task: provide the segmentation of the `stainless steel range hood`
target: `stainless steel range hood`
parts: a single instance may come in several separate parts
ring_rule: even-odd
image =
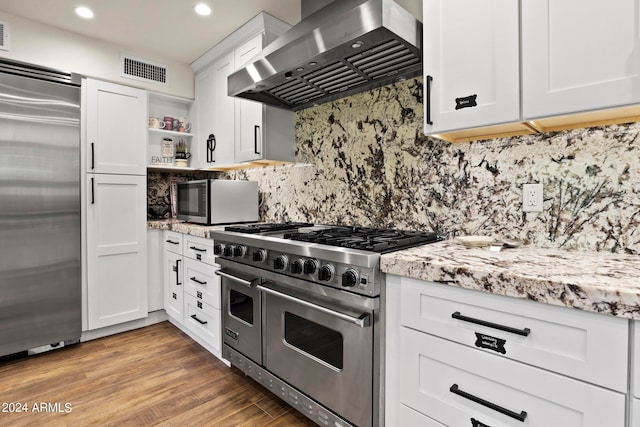
[[[268,46],[245,67],[230,75],[228,79],[228,94],[295,111],[419,75],[422,68],[422,23],[392,0],[336,0],[304,19]]]

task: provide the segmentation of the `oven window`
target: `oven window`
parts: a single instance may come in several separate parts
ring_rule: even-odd
[[[343,369],[343,338],[341,333],[291,313],[285,311],[284,315],[285,331],[285,341],[296,348],[317,358],[338,369]]]
[[[254,320],[253,317],[253,299],[249,296],[231,289],[229,291],[230,310],[230,314],[239,319],[249,324],[253,325]]]

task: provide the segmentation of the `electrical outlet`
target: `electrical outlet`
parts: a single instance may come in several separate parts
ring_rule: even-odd
[[[523,212],[542,212],[543,208],[543,184],[523,184]]]

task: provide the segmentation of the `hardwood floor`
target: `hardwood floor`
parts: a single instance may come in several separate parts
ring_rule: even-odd
[[[229,368],[167,321],[148,327],[72,346],[40,355],[0,360],[0,425],[17,426],[193,426],[315,426],[312,422],[235,368]]]

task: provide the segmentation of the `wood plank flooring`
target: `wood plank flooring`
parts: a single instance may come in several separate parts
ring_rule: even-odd
[[[295,426],[314,426],[315,424],[235,368],[229,368],[167,321],[155,325],[34,356],[0,360],[0,426],[7,426],[178,426],[259,426],[272,427]]]

